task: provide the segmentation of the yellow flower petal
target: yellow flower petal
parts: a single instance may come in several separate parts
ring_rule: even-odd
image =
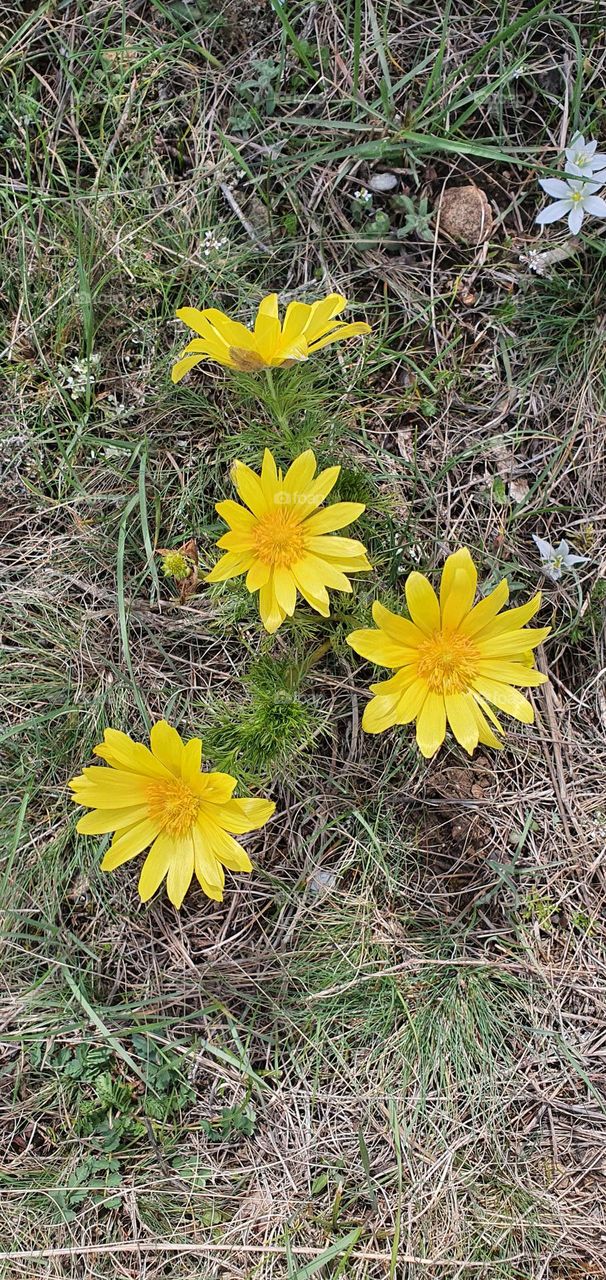
[[[134,825],[145,818],[148,811],[148,805],[134,807],[130,806],[122,809],[95,809],[91,812],[83,815],[76,824],[76,831],[81,834],[93,835],[110,833]]]
[[[188,355],[176,361],[171,370],[171,379],[174,384],[180,382],[185,375],[205,358],[201,353],[200,355]]]
[[[211,815],[216,824],[232,834],[243,834],[262,827],[271,818],[275,811],[275,802],[263,799],[251,798],[231,799],[228,803],[217,806],[217,812]]]
[[[283,621],[286,615],[279,605],[274,592],[271,579],[266,585],[260,588],[259,595],[259,605],[260,615],[266,630],[271,634],[275,633]]]
[[[365,732],[372,733],[380,733],[394,726],[396,722],[395,715],[395,709],[398,699],[393,696],[375,696],[368,702],[364,710],[362,721],[362,727]]]
[[[479,725],[473,697],[468,693],[445,695],[445,706],[448,722],[457,740],[470,755],[478,745],[479,737]]]
[[[237,872],[249,872],[253,869],[251,861],[242,846],[226,831],[207,818],[205,825],[205,837],[208,842],[208,846],[220,869],[221,876],[224,880],[223,866]]]
[[[115,839],[103,859],[101,865],[101,871],[111,871],[138,855],[154,841],[159,833],[159,822],[150,818],[139,822]]]
[[[240,575],[251,567],[253,562],[253,554],[247,551],[240,554],[232,550],[223,555],[210,572],[206,575],[205,582],[210,583],[218,583]]]
[[[360,503],[338,502],[310,516],[305,522],[305,534],[313,536],[330,533],[338,529],[345,527],[355,521],[365,511],[365,504]]]
[[[307,485],[301,485],[298,494],[296,510],[299,521],[306,519],[324,501],[335,485],[341,470],[340,466],[334,466],[326,469]]]
[[[167,873],[173,854],[173,842],[171,837],[163,833],[158,836],[148,854],[141,871],[138,884],[138,890],[140,898],[144,902],[148,901],[156,891]]]
[[[477,634],[477,639],[482,641],[522,627],[535,615],[541,605],[541,593],[537,593],[534,598],[522,606],[509,610],[495,618]]]
[[[271,364],[279,344],[281,336],[281,328],[278,316],[278,298],[276,293],[264,297],[259,306],[254,326],[255,346],[256,350],[267,365]]]
[[[255,527],[255,518],[251,511],[232,500],[226,500],[216,504],[215,509],[221,518],[230,526],[232,530],[246,533],[250,533]]]
[[[219,902],[223,902],[223,893],[222,889],[215,886],[206,881],[196,866],[195,868],[198,881],[204,893],[208,898]]]
[[[390,611],[376,600],[372,607],[372,614],[374,622],[393,639],[406,647],[417,647],[424,642],[424,634],[413,622]]]
[[[300,301],[292,301],[287,307],[282,328],[282,349],[284,350],[300,339],[312,313],[313,307]]]
[[[246,580],[246,586],[248,591],[252,593],[267,585],[271,576],[272,571],[270,565],[261,561],[255,561],[248,572]]]
[[[126,808],[147,804],[151,780],[131,774],[120,775],[117,770],[94,766],[84,771],[81,777],[71,780],[68,784],[74,793],[75,802],[89,808],[101,809]]]
[[[278,604],[281,610],[287,615],[292,616],[296,605],[296,584],[292,571],[284,567],[276,567],[273,572],[273,590]]]
[[[322,558],[310,554],[305,556],[303,561],[307,566],[309,573],[313,574],[319,587],[329,587],[333,589],[351,593],[352,587],[347,577],[337,566]],[[295,563],[293,570],[297,567]]]
[[[120,731],[108,727],[104,732],[104,742],[93,748],[94,754],[116,769],[154,778],[162,779],[168,777],[168,771],[152,754],[143,744],[136,743],[129,737]]]
[[[477,586],[477,572],[467,548],[463,548],[447,558],[443,572],[440,593],[441,626],[447,630],[456,630],[473,607]]]
[[[346,639],[348,644],[359,654],[368,660],[380,665],[388,667],[401,667],[413,661],[417,655],[417,650],[412,648],[406,648],[396,641],[387,636],[381,630],[363,629],[352,632]]]
[[[275,492],[278,485],[278,473],[275,459],[267,447],[264,451],[261,474],[261,485],[268,508],[274,504]]]
[[[493,619],[507,601],[509,596],[509,588],[507,580],[503,579],[493,590],[489,595],[477,603],[461,624],[461,632],[470,637],[479,634]]]
[[[194,870],[194,849],[191,832],[181,838],[173,837],[173,850],[167,873],[167,893],[170,900],[178,910],[181,906],[185,895],[190,885]]]
[[[507,631],[498,636],[485,639],[483,635],[476,641],[478,649],[483,656],[490,657],[494,659],[505,658],[525,653],[543,643],[551,631],[551,627],[535,628],[527,628],[517,631]]]
[[[366,335],[371,332],[371,326],[364,322],[353,322],[355,323],[345,324],[334,332],[313,342],[308,344],[310,353],[312,353],[336,341],[342,341],[354,336]]]
[[[228,344],[211,322],[208,311],[187,306],[177,309],[176,314],[177,318],[201,337],[205,339],[209,337],[215,341],[220,343],[227,349]]]
[[[218,540],[216,544],[218,548],[229,550],[236,553],[238,556],[250,553],[254,551],[254,539],[251,533],[240,531],[242,530],[231,530],[226,534],[222,535]]]
[[[496,735],[488,722],[479,705],[477,700],[481,696],[476,694],[472,704],[478,727],[478,739],[479,743],[497,750],[502,750],[503,746],[502,742]]]
[[[530,724],[534,722],[534,709],[527,699],[513,686],[479,675],[473,681],[473,688],[500,709],[523,723]]]
[[[262,486],[261,480],[250,467],[239,461],[235,461],[232,472],[235,485],[239,495],[255,516],[260,517],[266,513],[269,505]]]
[[[311,483],[316,472],[316,459],[312,450],[307,450],[293,461],[285,474],[282,487],[285,493],[298,496],[300,492],[304,492]]]
[[[319,578],[316,566],[312,557],[307,557],[292,565],[292,572],[297,586],[303,597],[312,608],[323,616],[328,617],[330,612],[328,592]]]
[[[224,885],[224,875],[215,855],[211,849],[211,841],[209,835],[209,823],[206,817],[204,823],[198,822],[192,829],[192,838],[193,842],[195,871],[198,878],[215,887],[222,890]]]
[[[440,608],[436,594],[429,582],[423,575],[415,571],[408,576],[405,586],[407,604],[413,622],[425,635],[430,635],[440,627]]]
[[[342,312],[347,305],[346,298],[342,295],[335,293],[329,295],[325,298],[314,303],[309,307],[307,319],[304,331],[308,345],[324,334],[334,317]]]
[[[345,564],[352,558],[365,557],[364,548],[360,541],[330,534],[306,537],[305,542],[309,551],[322,558],[328,558],[332,561],[341,561]]]
[[[426,682],[422,679],[414,679],[400,696],[396,708],[397,723],[403,725],[411,722],[421,713],[428,695]]]
[[[178,732],[163,719],[152,726],[150,734],[150,744],[153,755],[176,777],[180,777],[183,749],[183,742]]]
[[[444,695],[429,691],[418,715],[416,733],[417,742],[422,755],[426,758],[431,758],[443,743],[446,732],[446,713]]]
[[[458,596],[462,588],[469,599],[471,596],[471,601],[464,613],[468,612],[471,608],[477,587],[477,571],[468,548],[463,547],[447,557],[441,576],[440,591],[440,604],[442,612],[448,599],[453,593]],[[462,575],[464,584],[463,589],[461,577],[457,582],[457,575]]]
[[[193,787],[195,793],[205,801],[220,805],[230,800],[236,785],[236,779],[227,773],[215,772],[202,773],[196,778]]]
[[[520,661],[514,662],[501,660],[481,659],[477,665],[478,672],[487,677],[523,687],[537,687],[547,682],[548,677],[535,669]]]
[[[184,745],[181,762],[181,777],[186,784],[195,785],[201,772],[202,762],[202,741],[198,738],[193,738]]]
[[[396,693],[401,694],[414,682],[417,677],[416,672],[417,668],[415,663],[411,663],[398,669],[394,675],[384,680],[372,683],[370,686],[371,691],[383,696]]]

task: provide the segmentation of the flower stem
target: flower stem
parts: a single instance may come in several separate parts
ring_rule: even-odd
[[[266,367],[265,371],[270,397],[271,408],[274,415],[280,426],[283,428],[288,428],[288,420],[281,411],[278,404],[278,399],[272,371],[270,367]]]

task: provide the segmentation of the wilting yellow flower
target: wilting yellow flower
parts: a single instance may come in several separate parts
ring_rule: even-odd
[[[445,740],[447,721],[457,741],[471,754],[479,743],[495,748],[503,746],[493,731],[504,732],[489,703],[526,724],[534,721],[533,707],[515,686],[527,687],[542,685],[547,677],[533,669],[533,649],[545,639],[551,628],[524,629],[540,607],[540,593],[525,605],[500,613],[510,594],[506,579],[474,607],[478,574],[468,550],[463,548],[447,558],[442,574],[439,601],[427,578],[415,571],[405,581],[406,598],[411,620],[388,611],[377,601],[373,606],[373,618],[379,629],[354,631],[347,642],[360,655],[380,665],[399,669],[391,679],[370,686],[376,695],[366,706],[362,723],[365,730],[374,733],[416,720],[416,738],[422,754],[428,758],[434,755]]]
[[[184,744],[178,732],[162,719],[151,728],[150,749],[115,729],[105,729],[104,742],[93,749],[110,767],[91,766],[69,783],[75,802],[94,811],[81,817],[76,828],[81,834],[116,833],[100,868],[109,872],[149,848],[140,876],[138,888],[142,901],[148,901],[166,875],[168,896],[175,907],[180,908],[194,872],[206,896],[221,902],[223,897],[224,867],[241,872],[251,871],[252,865],[245,851],[233,837],[263,826],[275,811],[274,803],[264,799],[232,799],[236,780],[226,773],[201,773],[201,740],[195,737]]]
[[[316,460],[312,450],[304,452],[291,465],[285,475],[277,468],[272,453],[266,448],[260,476],[243,463],[235,462],[232,473],[236,489],[246,508],[231,500],[218,503],[215,509],[230,527],[216,544],[227,551],[206,578],[206,582],[219,582],[247,573],[246,586],[251,593],[259,590],[260,614],[267,632],[274,633],[287,616],[294,613],[298,591],[313,609],[326,617],[330,613],[327,587],[351,593],[352,587],[346,574],[371,569],[363,544],[350,538],[325,536],[352,523],[366,509],[362,503],[341,502],[317,511],[337,480],[341,468],[333,465],[315,477]]]
[[[312,305],[296,300],[288,304],[282,325],[278,313],[278,295],[274,293],[264,298],[259,305],[253,331],[214,308],[201,310],[191,307],[180,308],[175,315],[199,336],[190,342],[172,369],[171,379],[175,384],[192,368],[206,358],[240,371],[251,372],[306,360],[310,354],[331,343],[371,332],[370,326],[364,322],[347,323],[334,318],[348,305],[344,296],[333,293]]]

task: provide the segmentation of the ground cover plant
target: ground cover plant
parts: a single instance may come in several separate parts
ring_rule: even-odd
[[[606,144],[604,17],[599,5],[578,0],[427,5],[180,0],[45,0],[2,9],[2,268],[1,369],[2,562],[0,907],[3,953],[0,1005],[0,1277],[321,1277],[540,1280],[605,1275],[604,870],[604,426],[606,421],[604,227],[598,178]],[[404,617],[411,574],[433,582],[464,547],[463,579],[477,569],[479,600],[507,585],[508,607],[524,609],[541,592],[529,699],[535,723],[502,717],[504,733],[456,718],[471,755],[450,731],[417,741],[420,723],[362,722],[411,659],[376,647]],[[99,761],[93,751],[111,729],[142,745],[161,722],[202,745],[203,769],[238,783],[215,807],[239,819],[243,854],[221,839],[207,880],[177,881],[138,896],[144,852],[121,865],[85,774],[76,808],[67,784]],[[352,522],[327,533],[363,548],[296,592],[280,578],[275,599],[262,598],[263,568],[215,581],[242,475],[282,474],[308,452],[335,483],[317,511],[342,505]],[[220,361],[222,324],[182,361],[193,311],[212,308],[247,327],[274,293],[280,310],[342,295],[349,336],[265,369],[256,346]]]

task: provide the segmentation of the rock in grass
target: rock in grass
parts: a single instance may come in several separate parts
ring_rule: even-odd
[[[438,206],[440,232],[462,243],[475,246],[489,239],[493,224],[492,210],[485,192],[474,184],[460,187],[450,187],[444,190]]]

